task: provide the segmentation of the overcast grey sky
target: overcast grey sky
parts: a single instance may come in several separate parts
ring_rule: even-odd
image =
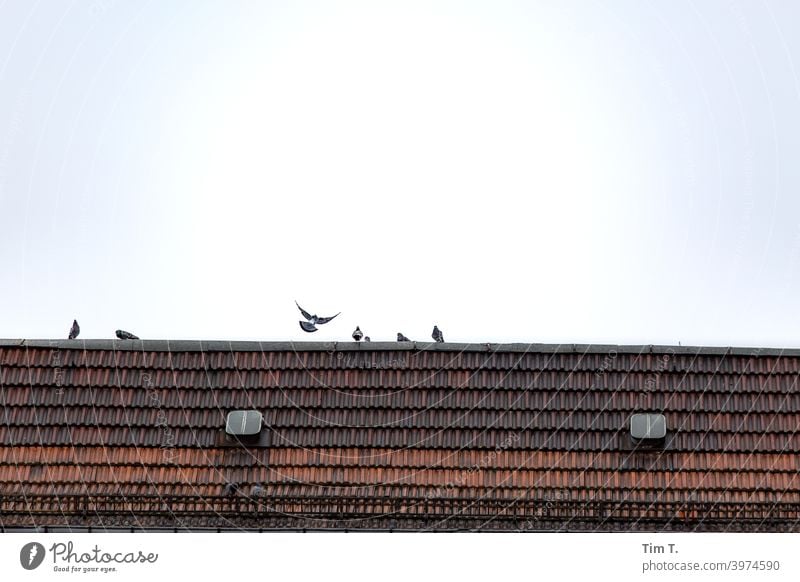
[[[357,323],[374,340],[393,339],[397,331],[424,341],[438,322],[448,341],[508,341],[800,346],[800,3],[759,1],[409,2],[187,2],[0,0],[0,337],[65,338],[73,318],[80,320],[83,338],[111,337],[118,327],[152,338],[345,340]],[[319,315],[343,314],[314,335],[301,332],[293,300]]]

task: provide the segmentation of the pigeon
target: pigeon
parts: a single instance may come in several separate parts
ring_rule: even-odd
[[[411,341],[410,339],[400,332],[398,332],[397,335],[397,341],[400,342],[407,342]]]
[[[235,496],[238,492],[240,487],[238,483],[234,482],[229,482],[224,486],[223,494],[230,497]]]
[[[369,336],[365,336],[364,339],[365,342],[371,342],[371,338]]]
[[[116,337],[121,340],[136,340],[141,339],[133,334],[129,332],[122,330],[116,330]]]
[[[319,317],[316,315],[311,315],[306,311],[295,301],[298,308],[303,316],[307,321],[299,321],[300,327],[305,331],[309,333],[317,331],[316,325],[324,324],[329,322],[339,315],[342,312],[330,317]]]
[[[257,484],[258,485],[254,485],[251,489],[250,496],[253,497],[260,497],[265,495],[265,490],[262,486]]]
[[[358,326],[355,329],[352,334],[353,339],[357,342],[360,342],[364,335],[363,333]]]
[[[440,343],[444,342],[444,340],[443,333],[439,329],[437,325],[435,325],[433,329],[432,336],[432,337],[435,341],[436,342]]]
[[[80,332],[80,327],[77,321],[78,320],[74,320],[69,333],[68,339],[72,340],[73,339],[77,338]]]

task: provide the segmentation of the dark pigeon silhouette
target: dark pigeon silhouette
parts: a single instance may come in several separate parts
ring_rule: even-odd
[[[299,321],[300,326],[305,332],[312,333],[317,331],[316,325],[321,325],[329,322],[339,315],[342,312],[340,312],[333,316],[329,317],[319,317],[316,315],[312,315],[304,309],[295,301],[298,308],[303,316],[308,322]]]
[[[364,339],[365,342],[371,342],[371,338],[369,336],[365,336]]]
[[[361,340],[364,336],[363,332],[360,329],[358,325],[354,331],[353,331],[352,335],[353,339],[357,342],[360,342]]]
[[[432,337],[435,341],[436,342],[440,343],[444,342],[444,340],[443,333],[439,329],[437,325],[435,325],[433,329],[432,336]]]
[[[141,338],[129,332],[122,330],[116,330],[116,337],[121,340],[137,340]]]
[[[230,497],[235,496],[239,491],[240,487],[237,482],[229,482],[224,486],[223,494]]]
[[[397,335],[397,341],[400,342],[407,342],[411,341],[410,339],[400,332],[398,332]]]
[[[265,495],[265,489],[261,485],[257,484],[251,488],[250,496],[253,497],[260,497]]]
[[[78,320],[74,320],[69,333],[68,339],[72,340],[77,338],[80,332],[80,327],[77,321]]]

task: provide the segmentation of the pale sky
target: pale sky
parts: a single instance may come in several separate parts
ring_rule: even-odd
[[[436,322],[448,341],[718,345],[800,347],[800,3],[792,1],[370,2],[0,1],[0,338],[65,338],[74,317],[82,324],[81,338],[111,338],[118,327],[152,339],[348,340],[356,324],[375,340],[394,340],[397,331],[427,341]],[[318,315],[343,314],[313,335],[300,331],[294,300]]]

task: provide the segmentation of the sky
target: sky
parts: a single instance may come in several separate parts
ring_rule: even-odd
[[[120,327],[148,339],[348,340],[356,324],[374,340],[394,340],[397,332],[425,342],[437,323],[448,341],[800,347],[800,4],[792,0],[457,2],[265,2],[0,0],[0,338],[65,338],[74,317],[81,323],[81,338],[111,338]],[[312,335],[300,330],[295,300],[312,313],[341,316]]]

